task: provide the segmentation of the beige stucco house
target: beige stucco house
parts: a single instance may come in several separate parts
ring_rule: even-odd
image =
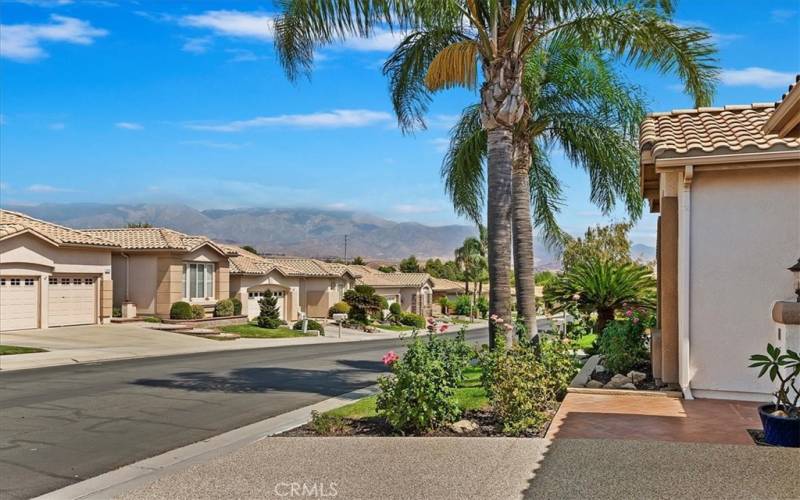
[[[229,257],[224,249],[206,237],[187,235],[170,229],[160,228],[127,228],[122,229],[94,229],[83,231],[94,237],[113,242],[115,246],[111,256],[111,274],[115,282],[113,301],[115,307],[131,304],[135,305],[135,314],[139,316],[156,316],[168,319],[172,303],[182,301],[203,305],[209,316],[217,300],[229,297]]]
[[[766,400],[773,388],[767,379],[756,379],[754,371],[747,367],[749,355],[763,351],[767,343],[779,344],[785,341],[774,326],[770,312],[773,303],[793,296],[792,275],[786,269],[800,258],[800,141],[789,133],[797,130],[800,114],[797,103],[800,98],[796,87],[777,108],[773,103],[680,110],[649,115],[641,127],[641,186],[652,212],[659,213],[657,252],[659,306],[657,331],[653,335],[652,363],[655,377],[682,388],[686,396],[752,400]]]
[[[288,322],[300,319],[301,313],[310,318],[326,318],[330,307],[343,299],[344,292],[353,286],[357,277],[342,265],[327,263],[316,259],[299,257],[261,257],[235,246],[223,245],[229,251],[237,255],[230,257],[231,281],[231,295],[239,297],[243,305],[243,313],[252,319],[259,315],[260,308],[258,302],[268,290],[277,296],[281,319]]]
[[[112,252],[119,248],[113,241],[87,233],[43,221],[15,212],[0,209],[0,331],[101,323],[107,322],[112,314]]]
[[[433,281],[428,273],[384,273],[370,267],[361,265],[349,265],[348,267],[353,273],[361,276],[358,280],[359,284],[369,285],[375,289],[377,294],[385,297],[390,304],[399,303],[404,311],[423,315],[427,317],[432,315],[433,293]]]

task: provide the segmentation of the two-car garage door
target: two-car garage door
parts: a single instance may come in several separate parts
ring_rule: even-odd
[[[94,277],[70,276],[55,275],[48,278],[47,322],[48,326],[64,326],[96,323],[97,292]],[[40,282],[38,278],[21,276],[0,278],[0,331],[28,329],[38,328],[41,307],[40,296]]]

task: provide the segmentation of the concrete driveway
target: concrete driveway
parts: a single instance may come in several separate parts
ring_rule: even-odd
[[[42,348],[49,352],[0,356],[0,367],[3,371],[132,358],[259,348],[305,344],[325,343],[395,337],[394,335],[343,335],[340,340],[333,331],[330,336],[275,339],[257,339],[243,338],[230,341],[219,341],[170,332],[151,329],[135,325],[92,325],[11,332],[0,334],[0,344]]]

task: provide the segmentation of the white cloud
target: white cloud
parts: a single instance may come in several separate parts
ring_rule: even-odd
[[[399,204],[393,206],[393,211],[397,213],[404,214],[416,214],[433,213],[441,211],[442,207],[439,205],[433,205],[421,203],[417,204]]]
[[[445,153],[448,149],[450,142],[448,138],[436,138],[428,141],[433,145],[436,150],[441,153]]]
[[[733,41],[743,38],[743,35],[736,33],[723,33],[714,31],[708,24],[702,21],[692,20],[676,20],[675,22],[678,26],[685,27],[703,28],[709,31],[710,35],[710,41],[715,44],[723,46],[728,44]]]
[[[264,57],[258,55],[252,51],[244,49],[226,49],[226,52],[232,55],[231,59],[228,60],[231,62],[249,62],[264,59]]]
[[[32,24],[0,25],[0,56],[20,62],[29,62],[49,56],[41,44],[48,42],[59,42],[83,45],[91,45],[96,38],[107,35],[108,31],[93,27],[89,22],[74,18],[54,14],[50,16],[50,22],[46,24]]]
[[[194,145],[206,147],[214,149],[235,150],[240,149],[247,144],[230,143],[224,142],[217,142],[201,140],[188,140],[186,141],[181,141],[180,144],[185,145]]]
[[[114,124],[116,128],[127,130],[141,130],[145,127],[144,126],[138,123],[132,122],[118,122]]]
[[[767,89],[787,87],[795,78],[795,74],[786,72],[781,72],[759,67],[749,67],[740,70],[730,69],[722,69],[720,76],[720,80],[724,85],[733,86],[752,86]]]
[[[14,2],[28,5],[49,8],[57,7],[74,4],[73,0],[14,0]]]
[[[344,210],[349,208],[349,204],[342,202],[333,202],[335,203],[330,203],[326,205],[326,208],[333,210]]]
[[[248,38],[253,38],[265,41],[272,40],[274,29],[274,21],[271,16],[263,13],[251,13],[232,10],[205,11],[203,14],[183,16],[179,21],[182,25],[193,27],[210,29],[219,35]]]
[[[57,123],[51,123],[49,126],[50,129],[53,130],[59,131],[64,129],[65,128],[65,124],[60,122],[55,122]]]
[[[770,17],[773,22],[782,23],[787,21],[791,19],[798,14],[798,10],[786,9],[775,9],[770,12]]]
[[[34,184],[27,187],[26,190],[30,192],[37,193],[47,193],[68,192],[73,191],[72,189],[56,187],[51,185],[41,184]]]
[[[197,130],[223,132],[239,132],[247,129],[274,126],[281,126],[303,128],[347,128],[364,127],[379,123],[384,123],[392,120],[392,115],[386,112],[358,109],[342,109],[325,112],[319,112],[307,114],[290,114],[271,116],[263,116],[250,119],[214,124],[203,124],[195,123],[185,124],[186,128]]]
[[[212,43],[212,39],[209,37],[198,37],[194,38],[187,38],[182,47],[183,51],[197,54],[201,54],[206,52]]]
[[[352,37],[342,42],[340,46],[346,49],[367,52],[378,51],[389,52],[395,49],[406,36],[406,32],[392,31],[382,29],[377,29],[372,36],[368,38]]]

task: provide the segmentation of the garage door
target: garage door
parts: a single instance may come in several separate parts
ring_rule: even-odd
[[[48,316],[49,326],[63,326],[96,323],[96,300],[95,277],[65,276],[57,275],[49,278],[48,307]]]
[[[0,281],[0,331],[31,329],[38,327],[39,280],[31,277],[2,277]]]
[[[260,314],[260,309],[259,300],[266,295],[265,291],[248,291],[248,303],[247,310],[248,318],[253,319]],[[285,294],[283,291],[273,291],[273,296],[277,297],[277,306],[279,310],[279,317],[283,320],[287,320],[284,314]]]

